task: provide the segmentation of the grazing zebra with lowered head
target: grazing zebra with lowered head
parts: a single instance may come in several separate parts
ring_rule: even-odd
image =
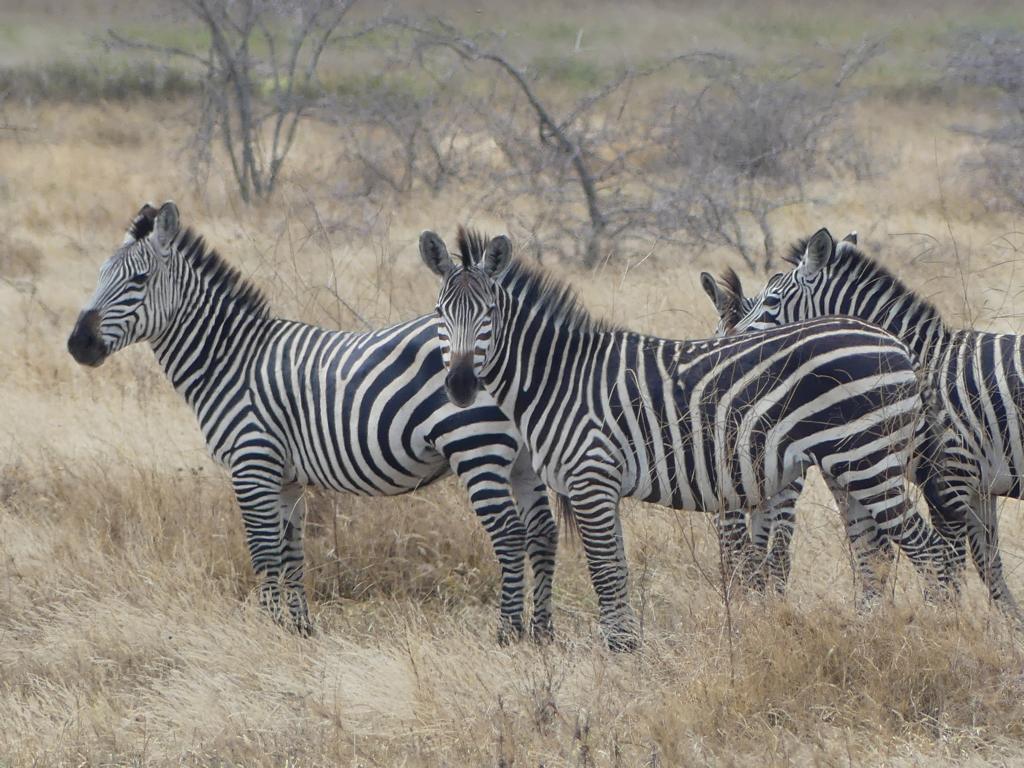
[[[523,632],[524,553],[528,553],[534,577],[532,631],[539,640],[551,634],[551,595],[557,536],[544,485],[532,469],[516,431],[490,398],[465,411],[447,403],[436,318],[428,316],[369,333],[336,332],[272,316],[264,296],[210,249],[194,231],[180,227],[177,207],[168,201],[159,209],[143,206],[121,246],[102,267],[94,295],[82,311],[67,344],[77,362],[97,367],[111,354],[134,342],[148,340],[166,374],[196,413],[211,456],[228,469],[241,510],[253,569],[261,577],[260,602],[278,619],[283,618],[282,597],[298,630],[311,629],[303,583],[303,486],[312,485],[363,495],[394,495],[413,491],[452,471],[467,488],[473,508],[490,536],[501,567],[499,640],[507,641]]]
[[[1020,618],[1020,612],[1005,580],[998,542],[996,498],[1000,496],[1024,499],[1024,336],[953,329],[946,325],[937,309],[849,241],[836,242],[825,228],[807,240],[795,245],[790,254],[791,271],[773,276],[760,293],[746,300],[733,330],[762,329],[828,315],[851,315],[876,324],[905,341],[936,400],[940,418],[947,430],[943,447],[944,459],[939,484],[940,504],[933,508],[933,518],[953,544],[956,571],[961,572],[966,558],[965,537],[976,566],[995,604]]]
[[[749,535],[750,540],[748,550],[754,559],[745,575],[757,588],[767,582],[780,594],[785,591],[791,566],[790,550],[795,528],[797,502],[802,494],[806,477],[800,476],[762,507],[749,511],[749,532],[747,516],[742,510],[732,510],[723,516],[724,520],[720,527],[726,549],[734,552],[742,546],[737,540]],[[702,272],[700,276],[702,288],[711,300],[719,314],[716,336],[726,335],[749,308],[749,301],[745,299],[738,275],[731,269],[726,269],[720,284],[710,273]],[[856,516],[851,514],[845,495],[832,486],[833,495],[846,525],[856,524]],[[921,462],[914,467],[923,475],[929,464]],[[856,242],[856,232],[846,236],[847,241]]]
[[[749,549],[756,561],[749,564],[747,578],[754,581],[754,587],[760,587],[762,582],[769,583],[779,595],[785,591],[791,568],[791,556],[790,552],[796,517],[795,507],[804,487],[805,478],[801,475],[762,507],[750,510],[749,515],[742,510],[730,510],[722,516],[724,522],[719,526],[724,548],[728,551],[735,550],[742,546],[736,541],[749,536]],[[731,288],[729,282],[732,277],[738,280],[734,271],[728,270],[724,278],[725,285],[721,286],[708,272],[702,272],[700,276],[702,288],[711,300],[720,316],[715,336],[722,336],[738,319],[741,306],[737,296],[742,295]]]
[[[488,240],[460,229],[458,262],[452,260],[443,241],[431,231],[420,235],[423,262],[442,280],[437,306],[448,396],[458,406],[471,406],[482,383],[522,434],[537,470],[548,485],[569,499],[580,531],[608,645],[617,650],[633,649],[639,641],[636,622],[627,599],[627,572],[618,507],[621,497],[630,496],[679,509],[723,510],[748,509],[764,503],[815,463],[846,494],[864,522],[858,533],[872,552],[898,542],[916,565],[946,580],[944,544],[907,501],[904,480],[909,449],[922,406],[918,381],[907,348],[889,334],[856,319],[829,319],[753,335],[696,341],[674,341],[629,332],[592,319],[567,287],[511,257],[511,244],[504,235]],[[870,571],[863,574],[871,594],[878,588]]]

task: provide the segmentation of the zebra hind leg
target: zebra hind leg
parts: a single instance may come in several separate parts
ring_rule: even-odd
[[[857,600],[860,610],[869,610],[881,599],[896,554],[891,537],[885,528],[878,524],[875,513],[847,492],[829,475],[823,471],[823,477],[835,500],[844,523],[855,572],[859,576],[861,588]]]
[[[905,483],[901,482],[895,484],[882,482],[871,488],[847,488],[848,518],[862,518],[866,524],[873,525],[878,540],[884,539],[897,545],[908,557],[913,565],[927,579],[926,598],[932,600],[947,595],[955,580],[947,552],[946,542],[939,536],[935,529],[927,524],[907,497]],[[884,555],[887,564],[891,564],[891,544]],[[860,510],[866,510],[868,517],[858,514]]]
[[[967,537],[970,547],[972,558],[988,589],[990,597],[994,604],[1024,626],[1024,619],[1016,602],[1005,581],[998,537],[997,508],[997,500],[995,496],[984,494],[978,497],[977,512],[969,515],[967,521]]]
[[[517,458],[511,477],[513,491],[526,533],[526,549],[533,578],[533,611],[530,627],[531,638],[538,643],[550,642],[555,636],[552,613],[552,593],[558,541],[558,530],[550,505],[546,487],[530,466],[529,456],[524,449]]]

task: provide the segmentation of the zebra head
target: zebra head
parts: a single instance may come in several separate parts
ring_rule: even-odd
[[[97,367],[111,354],[137,341],[154,338],[162,332],[173,314],[175,303],[175,285],[170,267],[173,241],[179,230],[179,212],[174,202],[166,202],[158,209],[149,204],[144,205],[135,218],[120,247],[101,267],[95,292],[80,314],[67,342],[68,350],[78,363]]]
[[[827,306],[834,293],[831,288],[836,265],[840,263],[848,249],[853,249],[857,241],[857,232],[850,233],[840,242],[835,241],[827,229],[822,228],[800,247],[795,247],[789,259],[795,267],[788,272],[774,275],[759,294],[744,300],[744,311],[732,330],[738,333],[748,329],[763,329],[834,313]]]
[[[493,280],[509,265],[512,249],[510,240],[503,235],[490,239],[460,227],[458,236],[459,262],[453,261],[442,239],[435,232],[425,231],[420,236],[420,254],[428,268],[443,279],[437,304],[438,328],[443,364],[448,372],[445,381],[445,388],[451,403],[466,408],[474,402],[487,358],[494,329],[494,318],[498,292]]]
[[[736,324],[749,310],[753,304],[753,300],[744,297],[742,285],[739,277],[733,269],[727,268],[720,281],[716,281],[714,277],[706,272],[702,272],[700,276],[702,287],[713,303],[719,315],[719,322],[715,332],[715,336],[724,336],[731,333]]]

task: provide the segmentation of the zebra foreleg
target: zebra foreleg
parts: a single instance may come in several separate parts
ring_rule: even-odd
[[[281,554],[283,550],[281,508],[281,476],[277,473],[271,473],[265,463],[232,467],[232,479],[233,487],[242,515],[252,568],[260,581],[258,597],[260,606],[265,610],[280,624],[283,620],[281,601]]]
[[[790,548],[795,522],[795,504],[803,489],[804,481],[802,475],[770,499],[765,507],[750,511],[748,532],[748,515],[738,510],[723,512],[715,517],[726,566],[726,575],[730,580],[737,570],[744,584],[757,592],[764,592],[769,584],[778,595],[784,593],[791,567]]]
[[[304,583],[304,555],[303,538],[306,513],[306,505],[302,487],[295,483],[283,487],[280,498],[280,517],[282,525],[281,584],[291,620],[299,633],[304,636],[312,635],[313,625],[309,615],[308,606]]]
[[[965,475],[958,472],[957,476],[941,482],[937,499],[930,495],[928,501],[933,523],[947,544],[954,586],[960,585],[965,567],[968,547],[978,573],[989,592],[990,599],[1002,610],[1019,620],[1024,618],[1005,580],[998,538],[997,503],[996,497],[978,490],[982,484],[977,472]],[[961,461],[957,468],[961,470],[974,468],[967,462]]]
[[[524,633],[525,565],[526,528],[517,512],[510,485],[505,481],[497,481],[493,472],[485,472],[463,479],[469,493],[472,508],[489,536],[498,561],[501,575],[501,588],[497,637],[498,643],[503,645],[521,639]]]
[[[961,448],[948,434],[941,448],[942,464],[938,468],[930,462],[919,462],[915,468],[915,480],[924,491],[933,526],[947,543],[947,552],[954,581],[958,585],[962,583],[966,566],[968,527],[968,520],[976,517],[975,510],[980,484],[979,469],[976,461]],[[988,585],[981,564],[976,563],[979,573]]]
[[[751,551],[751,537],[748,531],[747,513],[740,508],[712,513],[719,543],[719,552],[725,589],[732,591],[732,586],[737,580],[746,587],[750,585],[753,569],[753,561],[757,558]]]
[[[546,487],[530,466],[530,456],[524,449],[517,458],[513,468],[511,479],[514,494],[519,512],[526,531],[526,547],[533,577],[533,612],[530,628],[531,637],[538,642],[548,642],[555,636],[552,615],[552,597],[558,538],[557,526],[551,510]]]
[[[598,599],[601,629],[609,649],[618,652],[630,652],[636,650],[640,643],[639,626],[634,613],[628,602],[628,570],[625,557],[621,522],[618,509],[619,499],[616,490],[588,484],[571,488],[569,495],[582,540],[591,580]]]

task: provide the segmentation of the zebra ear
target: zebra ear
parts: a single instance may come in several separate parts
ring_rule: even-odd
[[[825,266],[834,252],[835,242],[827,228],[822,228],[812,236],[807,245],[802,264],[806,273],[811,275],[815,274]]]
[[[427,267],[438,276],[445,277],[453,267],[452,260],[442,239],[435,232],[425,229],[420,235],[419,244],[420,255]]]
[[[171,201],[167,201],[162,205],[157,214],[154,226],[154,233],[157,245],[161,252],[169,251],[171,243],[178,232],[180,224],[178,207]]]
[[[482,258],[482,266],[485,273],[488,277],[494,278],[503,272],[510,262],[512,254],[512,245],[508,237],[500,234],[489,241]]]
[[[702,288],[709,297],[717,310],[721,311],[723,304],[723,297],[721,293],[717,282],[713,276],[707,272],[700,272],[700,279]]]
[[[842,242],[848,243],[856,245],[858,241],[858,235],[857,231],[852,231],[843,238]]]

